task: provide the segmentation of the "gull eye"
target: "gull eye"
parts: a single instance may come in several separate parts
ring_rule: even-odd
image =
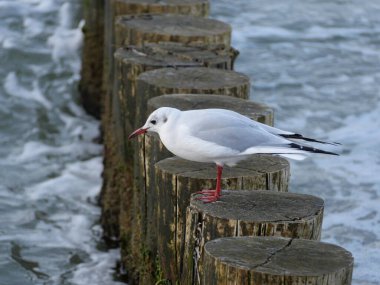
[[[155,120],[151,120],[150,123],[154,125],[158,122]]]

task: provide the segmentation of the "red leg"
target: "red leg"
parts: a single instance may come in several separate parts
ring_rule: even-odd
[[[200,200],[206,203],[214,202],[218,200],[220,198],[221,194],[221,179],[223,167],[219,165],[217,165],[217,174],[216,189],[214,190],[203,190],[196,193],[199,194],[203,194],[204,196],[195,198],[198,200]]]

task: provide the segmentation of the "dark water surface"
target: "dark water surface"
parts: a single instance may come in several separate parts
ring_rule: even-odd
[[[80,49],[82,41],[80,1],[48,0],[0,0],[0,217],[0,284],[113,284],[113,267],[119,251],[106,251],[100,241],[101,230],[97,223],[100,211],[95,202],[101,186],[100,174],[102,170],[101,153],[103,148],[93,140],[98,136],[98,122],[86,115],[78,104],[77,85],[80,67]],[[379,284],[380,242],[380,154],[378,150],[380,139],[380,1],[319,1],[315,0],[279,1],[235,1],[220,0],[212,2],[212,16],[233,25],[233,45],[241,51],[236,69],[249,75],[253,81],[252,99],[269,105],[275,109],[276,126],[344,144],[341,157],[320,157],[301,162],[292,162],[291,191],[318,195],[326,200],[323,240],[338,244],[353,252],[355,259],[354,284]]]

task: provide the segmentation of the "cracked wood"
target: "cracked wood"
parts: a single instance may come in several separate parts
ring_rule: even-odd
[[[186,223],[185,250],[183,254],[184,261],[181,279],[182,284],[198,284],[197,279],[202,280],[205,270],[201,257],[197,259],[193,258],[195,252],[199,252],[202,257],[203,245],[213,239],[222,237],[245,236],[278,236],[316,240],[320,240],[324,204],[322,199],[309,195],[267,191],[240,191],[223,191],[221,200],[215,203],[205,204],[195,199],[196,195],[192,195],[190,205],[187,209]],[[202,228],[202,236],[199,236],[199,224]]]
[[[347,285],[351,284],[353,265],[353,258],[351,253],[340,247],[335,245],[310,240],[267,237],[235,237],[217,239],[207,242],[204,248],[203,265],[203,273],[200,284],[214,285],[218,284],[245,285],[251,284],[260,285],[264,284],[268,285],[289,284],[312,285],[326,284],[333,285]]]

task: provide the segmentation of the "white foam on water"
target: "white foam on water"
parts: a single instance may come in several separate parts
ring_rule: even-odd
[[[80,21],[77,27],[73,27],[72,14],[71,12],[72,8],[70,3],[66,2],[60,7],[59,14],[59,24],[52,35],[48,38],[47,43],[52,51],[52,58],[56,63],[64,64],[68,62],[72,63],[71,67],[74,73],[78,74],[80,70],[80,65],[77,64],[81,59],[78,51],[82,46],[83,40],[83,36],[82,29],[84,25],[84,20]]]
[[[114,274],[114,270],[108,267],[111,264],[115,264],[117,259],[119,259],[119,249],[115,249],[103,254],[101,253],[91,255],[91,261],[85,264],[81,264],[75,272],[73,277],[73,281],[78,285],[99,284],[124,284],[126,283],[116,282],[112,280],[112,274]]]
[[[0,98],[4,104],[4,119],[13,118],[14,129],[6,127],[9,134],[15,133],[16,140],[12,144],[8,143],[5,157],[0,162],[0,224],[2,228],[0,238],[0,268],[1,282],[23,284],[120,284],[113,280],[114,268],[119,257],[116,250],[109,251],[96,249],[101,243],[101,230],[98,224],[100,209],[97,205],[103,167],[101,155],[103,147],[95,142],[99,136],[99,123],[89,117],[75,101],[77,94],[72,94],[76,87],[81,66],[80,50],[83,39],[82,29],[84,21],[78,21],[76,10],[79,6],[76,2],[61,0],[0,1],[0,47],[4,48],[0,53],[4,58],[11,57],[14,62],[8,62],[5,72],[0,71],[3,78],[0,88]],[[21,53],[21,64],[16,58]]]
[[[23,99],[29,100],[33,100],[39,103],[46,108],[49,109],[52,107],[51,103],[44,96],[41,91],[37,80],[34,80],[32,86],[32,90],[22,86],[21,85],[15,72],[9,72],[4,81],[4,88],[8,94]]]

